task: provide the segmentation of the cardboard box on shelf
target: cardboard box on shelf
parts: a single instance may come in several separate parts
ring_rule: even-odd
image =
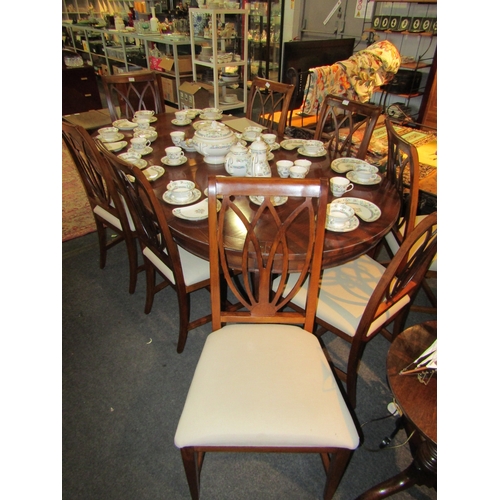
[[[100,65],[99,74],[102,76],[106,76],[110,74],[108,66],[106,64],[102,64]]]
[[[186,109],[201,109],[212,106],[213,100],[213,95],[214,91],[213,86],[199,82],[185,82],[181,84],[179,91],[181,108]]]
[[[192,60],[191,55],[182,55],[178,57],[178,66],[177,71],[180,73],[188,73],[192,72]],[[174,72],[176,71],[174,58],[171,56],[163,56],[158,66],[163,70],[167,72]]]
[[[165,75],[161,75],[161,79],[164,99],[172,103],[178,104],[177,93],[176,79],[173,77]],[[180,77],[181,83],[181,89],[184,82],[188,82],[192,80],[191,75],[186,77]]]
[[[114,75],[127,72],[142,71],[148,69],[138,66],[130,65],[129,64],[128,69],[124,66],[120,66],[114,65],[112,67],[113,73]]]

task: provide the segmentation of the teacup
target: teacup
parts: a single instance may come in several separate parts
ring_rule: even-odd
[[[294,165],[297,166],[305,167],[307,170],[306,174],[307,172],[308,174],[312,163],[312,162],[308,160],[304,159],[297,159],[299,160],[295,160]]]
[[[136,122],[138,125],[138,127],[137,128],[141,130],[145,130],[149,128],[150,126],[150,120],[147,118],[140,118],[136,120]]]
[[[307,174],[307,168],[303,166],[292,165],[289,170],[290,176],[292,178],[304,178]]]
[[[140,110],[135,112],[134,116],[136,120],[144,119],[148,119],[150,121],[151,119],[154,115],[154,111],[148,110]]]
[[[343,177],[334,177],[330,179],[330,186],[332,193],[334,197],[339,197],[346,193],[354,188],[353,184],[347,179]]]
[[[344,227],[350,221],[354,215],[354,209],[346,204],[340,203],[332,203],[328,206],[327,219],[327,226],[339,229]]]
[[[376,175],[378,171],[378,167],[368,164],[362,164],[358,165],[355,165],[354,170],[355,176],[361,181],[366,182],[371,181],[376,179]]]
[[[184,123],[188,122],[187,111],[178,111],[176,112],[175,113],[176,119],[178,123]]]
[[[169,163],[174,164],[180,164],[181,161],[184,156],[184,153],[181,147],[176,146],[166,147],[165,152]]]
[[[203,110],[203,114],[206,119],[216,119],[220,116],[221,112],[219,109],[215,108],[204,108]]]
[[[185,139],[185,132],[181,131],[175,131],[170,133],[171,138],[175,146],[179,146]]]
[[[261,135],[262,129],[258,127],[251,126],[246,128],[245,128],[242,136],[244,139],[251,140],[251,141],[255,140]]]
[[[111,141],[117,138],[119,130],[117,127],[103,127],[105,128],[100,128],[98,131],[101,138],[107,141]]]
[[[266,134],[261,134],[262,139],[268,144],[268,146],[272,147],[275,145],[277,137],[276,134],[270,133],[264,133]]]
[[[135,137],[130,140],[130,141],[132,148],[132,150],[140,153],[144,151],[145,149],[146,148],[150,146],[150,141],[144,137]]]
[[[172,198],[178,201],[183,201],[188,199],[192,196],[192,192],[195,187],[194,182],[185,180],[179,180],[175,181],[171,181],[167,186],[167,190],[169,191]]]
[[[322,141],[318,140],[309,140],[305,141],[303,146],[305,151],[308,153],[312,154],[316,154],[323,150],[324,149],[324,145]]]
[[[283,178],[288,178],[290,174],[290,169],[293,165],[293,162],[289,160],[278,160],[276,163],[279,176]]]

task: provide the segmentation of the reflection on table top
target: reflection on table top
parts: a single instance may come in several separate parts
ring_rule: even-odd
[[[382,216],[374,222],[365,222],[361,220],[359,226],[351,232],[335,232],[327,231],[323,256],[323,267],[330,267],[341,264],[367,252],[377,244],[390,229],[398,218],[400,203],[396,189],[382,176],[381,184],[368,186],[355,184],[347,196],[364,199],[371,202],[381,208]],[[157,115],[158,120],[152,124],[158,133],[158,138],[151,144],[153,152],[142,157],[149,166],[158,165],[165,169],[165,174],[151,183],[155,192],[160,200],[170,180],[186,179],[193,181],[202,194],[201,199],[205,198],[204,191],[208,185],[208,176],[213,175],[228,175],[223,164],[207,164],[198,152],[184,152],[187,160],[183,165],[172,167],[163,165],[161,160],[165,155],[165,148],[173,145],[169,132],[176,131],[184,131],[187,139],[193,137],[195,130],[191,124],[186,126],[176,126],[171,123],[175,116],[172,112]],[[200,257],[208,260],[208,220],[194,221],[184,220],[174,216],[171,211],[177,207],[162,201],[169,225],[178,244]],[[313,178],[343,176],[334,172],[330,167],[332,158],[328,155],[318,158],[307,158],[313,162],[308,176]],[[296,149],[289,151],[281,148],[273,151],[274,159],[270,161],[272,175],[279,183],[279,176],[277,172],[276,161],[283,159],[295,160],[303,157]],[[234,227],[233,238],[237,246],[244,236],[239,227]],[[246,199],[241,201],[248,213],[256,209],[256,205]],[[129,141],[133,136],[133,131],[121,130],[125,140]],[[286,202],[279,210],[289,210],[293,203]],[[230,117],[224,117],[226,124],[230,126]],[[329,193],[330,201],[334,200],[333,195]],[[285,138],[278,138],[279,143]]]

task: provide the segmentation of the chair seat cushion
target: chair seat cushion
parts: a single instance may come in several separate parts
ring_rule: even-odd
[[[359,443],[359,436],[335,379],[320,346],[315,336],[299,327],[291,325],[247,324],[227,325],[209,335],[197,366],[175,437],[175,444],[180,448],[188,446],[256,446],[311,447],[322,446],[355,449]]]
[[[184,277],[185,285],[188,286],[195,284],[210,278],[210,273],[209,262],[200,258],[184,249],[182,247],[178,247],[182,270]],[[174,274],[170,268],[147,247],[143,249],[144,256],[148,258],[154,265],[171,283],[175,284],[176,282]]]
[[[371,295],[385,271],[385,267],[370,257],[364,255],[345,264],[324,270],[320,282],[320,290],[316,314],[321,319],[350,336],[354,336]],[[387,322],[403,307],[410,301],[409,297],[405,296],[374,321],[369,328],[368,335],[372,334]],[[306,299],[307,281],[292,302],[304,309]],[[285,296],[296,281],[298,274],[291,274],[285,292]],[[276,289],[276,279],[272,289]]]
[[[121,231],[123,231],[122,226],[120,221],[117,217],[106,210],[102,207],[98,205],[96,205],[93,210],[95,214],[96,214],[106,221],[111,225]]]
[[[390,232],[384,237],[392,253],[395,255],[399,248],[399,244],[396,239],[392,232]],[[431,271],[437,271],[437,252],[430,264],[429,269]],[[428,215],[418,215],[415,220],[415,225],[417,225]],[[401,234],[405,233],[404,232],[404,224],[400,229]]]

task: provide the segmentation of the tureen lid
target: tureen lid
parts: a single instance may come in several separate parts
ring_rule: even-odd
[[[222,125],[215,121],[213,121],[210,126],[203,127],[196,131],[195,135],[201,138],[206,139],[219,140],[227,138],[233,135],[233,132],[226,126]]]

